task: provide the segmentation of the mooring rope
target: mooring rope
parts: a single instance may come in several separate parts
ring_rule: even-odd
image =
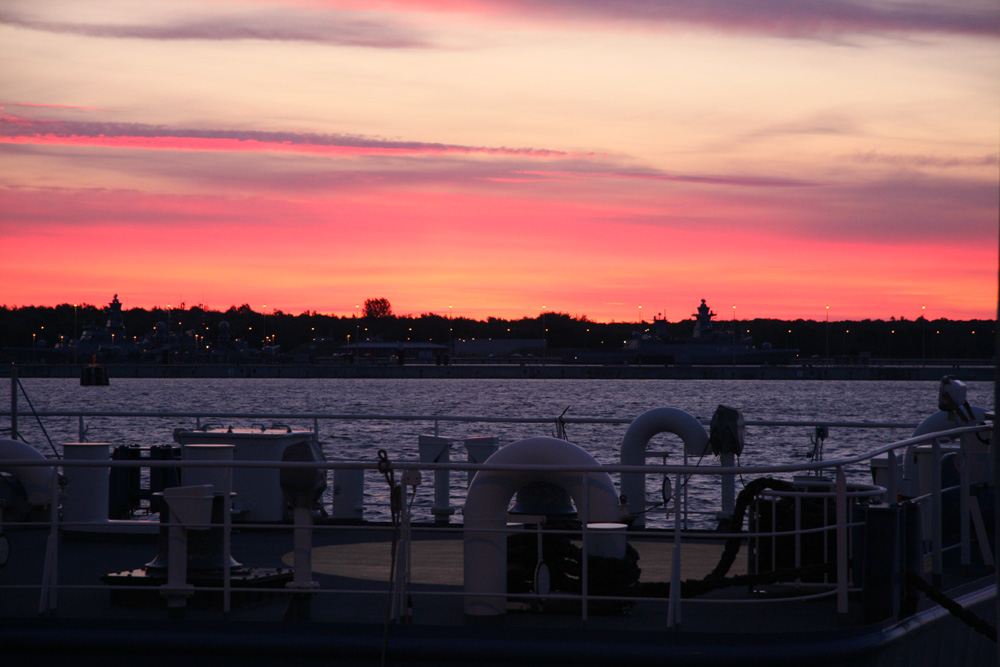
[[[997,643],[997,632],[995,628],[974,613],[966,609],[939,590],[933,587],[920,576],[914,572],[906,572],[906,582],[925,594],[928,598],[948,611],[971,628],[989,638],[993,643]]]

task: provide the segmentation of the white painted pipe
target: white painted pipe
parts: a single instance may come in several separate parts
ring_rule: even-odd
[[[464,511],[464,560],[465,614],[472,616],[502,615],[506,609],[507,579],[507,509],[511,499],[520,488],[532,482],[543,481],[559,485],[571,495],[583,523],[619,523],[622,518],[622,512],[612,479],[591,455],[575,444],[551,437],[534,437],[515,442],[499,450],[487,460],[485,464],[581,467],[594,468],[584,485],[584,473],[553,470],[479,471],[468,489]]]
[[[659,433],[668,432],[679,436],[684,444],[684,452],[690,456],[702,456],[708,448],[709,435],[703,425],[694,417],[685,411],[674,408],[657,408],[645,412],[632,421],[623,437],[621,448],[621,465],[642,466],[646,465],[646,451],[649,441]],[[626,507],[629,513],[635,516],[634,526],[641,527],[645,524],[644,517],[646,492],[645,487],[645,473],[621,473],[621,492],[626,498]]]
[[[55,468],[45,467],[7,465],[0,467],[0,471],[10,473],[20,482],[26,493],[28,503],[34,505],[48,505],[52,498],[52,480]],[[7,439],[0,439],[0,461],[44,461],[46,457],[29,445],[19,441]]]

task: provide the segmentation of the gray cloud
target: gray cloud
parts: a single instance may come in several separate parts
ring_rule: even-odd
[[[614,2],[603,0],[480,0],[484,6],[530,13],[586,18],[597,20],[649,23],[675,23],[708,29],[789,37],[831,39],[854,34],[901,33],[961,34],[1000,37],[1000,12],[993,2],[957,3],[950,0],[922,2],[823,0],[621,0]]]
[[[0,136],[23,137],[39,136],[107,138],[177,138],[197,140],[210,140],[215,139],[256,142],[305,147],[335,147],[434,152],[454,152],[552,156],[565,155],[561,152],[543,149],[472,146],[427,142],[402,141],[348,134],[245,130],[182,128],[150,124],[92,121],[70,121],[51,119],[33,119],[0,115]]]
[[[842,179],[811,183],[753,174],[670,173],[624,165],[609,159],[558,158],[550,161],[551,172],[540,172],[537,158],[511,156],[498,160],[460,154],[372,155],[337,161],[317,155],[174,151],[141,151],[90,146],[0,145],[0,155],[37,171],[49,160],[92,174],[91,183],[107,183],[108,189],[38,188],[9,188],[3,227],[9,232],[32,221],[59,220],[74,210],[73,220],[87,219],[162,224],[187,219],[185,201],[196,200],[208,205],[202,219],[235,220],[241,215],[260,220],[274,220],[272,206],[292,206],[301,199],[351,199],[363,192],[388,192],[399,198],[406,190],[489,193],[530,202],[534,198],[573,197],[576,201],[593,197],[612,208],[615,201],[629,201],[641,187],[645,201],[662,203],[662,213],[631,213],[625,218],[607,220],[626,225],[739,229],[752,224],[766,225],[771,232],[791,238],[883,244],[938,243],[943,237],[971,245],[996,244],[996,211],[1000,203],[994,178],[900,172],[856,180]],[[128,194],[116,189],[124,174],[157,183],[156,192]],[[201,194],[172,195],[159,193],[170,182],[193,187]],[[107,208],[103,197],[114,197],[121,214]],[[251,200],[261,204],[249,208],[234,204]],[[706,206],[692,205],[698,195],[706,198]]]
[[[846,114],[829,112],[816,114],[809,117],[769,125],[744,135],[744,139],[753,139],[800,135],[839,135],[856,134],[859,130],[857,123]]]
[[[997,153],[971,157],[959,157],[936,155],[910,154],[889,154],[872,151],[871,152],[857,153],[849,158],[853,161],[866,164],[886,164],[904,167],[928,167],[945,168],[964,167],[997,166],[1000,162],[1000,157]]]
[[[99,170],[112,174],[120,172],[211,186],[234,192],[253,191],[323,193],[373,188],[409,188],[432,187],[498,191],[515,189],[524,196],[547,189],[546,183],[567,182],[576,187],[593,183],[622,181],[613,187],[628,190],[630,182],[641,182],[745,189],[803,188],[820,185],[809,181],[757,174],[676,173],[624,164],[614,158],[573,156],[559,153],[548,153],[543,163],[532,153],[505,153],[498,159],[469,152],[442,152],[359,155],[343,160],[307,153],[292,154],[263,152],[239,153],[222,150],[192,151],[150,151],[104,146],[0,144],[0,154],[58,160],[62,164],[73,164],[82,169]]]
[[[452,9],[430,0],[395,2],[402,11],[451,12],[467,14],[478,9],[492,14],[520,15],[533,20],[577,21],[599,24],[604,30],[610,26],[686,26],[704,30],[835,41],[856,35],[875,34],[899,35],[948,34],[988,37],[1000,37],[1000,13],[993,2],[955,2],[947,0],[908,2],[888,0],[619,0],[474,0]],[[85,23],[29,18],[10,10],[0,10],[0,24],[42,31],[105,38],[123,38],[157,40],[243,40],[294,41],[376,48],[434,48],[440,46],[415,29],[395,22],[362,18],[340,10],[316,11],[286,8],[233,14],[194,17],[155,24]]]
[[[385,48],[426,48],[432,45],[424,37],[412,29],[386,22],[344,18],[344,14],[277,10],[234,15],[201,17],[158,24],[77,23],[31,19],[9,11],[0,11],[0,24],[45,32],[71,34],[91,37],[157,40],[212,40],[217,41],[248,40],[309,42],[345,46]]]
[[[863,239],[876,243],[893,244],[938,242],[945,236],[955,241],[973,244],[996,243],[996,214],[1000,201],[995,180],[973,177],[957,177],[901,172],[856,182],[836,182],[803,198],[792,192],[788,204],[801,212],[801,219],[808,236],[839,242],[846,238]]]
[[[766,227],[769,232],[790,239],[796,238],[837,244],[850,243],[868,243],[897,248],[911,244],[967,243],[970,247],[996,245],[996,211],[1000,203],[995,181],[983,178],[958,178],[909,174],[893,174],[859,182],[831,181],[812,189],[786,189],[764,193],[758,190],[722,188],[712,193],[713,202],[722,205],[721,210],[712,206],[694,209],[685,207],[615,220],[619,223],[655,227],[696,227],[703,230],[744,230],[751,226]],[[941,255],[942,266],[947,266],[949,256]],[[727,212],[739,209],[742,215],[734,217]]]

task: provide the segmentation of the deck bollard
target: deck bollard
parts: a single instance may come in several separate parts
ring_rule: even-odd
[[[172,487],[164,490],[161,495],[167,506],[169,514],[169,524],[167,564],[167,583],[160,587],[161,593],[167,600],[168,612],[171,616],[181,616],[186,608],[186,600],[194,594],[194,587],[187,583],[188,557],[188,546],[187,531],[192,530],[209,530],[214,492],[212,485],[200,485],[198,486]]]
[[[450,516],[454,514],[455,510],[450,504],[450,474],[448,470],[434,470],[434,501],[431,511],[436,523],[447,524]],[[451,438],[429,435],[420,435],[418,439],[419,456],[422,463],[448,463],[450,459],[450,449],[457,441]]]

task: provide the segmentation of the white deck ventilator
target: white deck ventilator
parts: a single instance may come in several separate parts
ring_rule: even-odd
[[[646,451],[648,443],[655,435],[665,432],[672,433],[680,437],[684,444],[684,453],[689,456],[702,456],[708,448],[709,435],[705,428],[695,417],[684,411],[676,408],[656,408],[644,412],[631,422],[622,439],[621,452],[621,465],[642,466],[646,465]],[[621,493],[626,497],[626,509],[635,519],[633,525],[642,528],[645,524],[645,473],[621,473]]]
[[[551,437],[533,437],[518,441],[500,449],[486,461],[486,465],[514,465],[582,467],[593,468],[593,472],[545,470],[480,470],[469,487],[464,510],[464,562],[465,614],[473,617],[505,614],[507,589],[507,508],[512,497],[520,488],[532,482],[543,481],[560,486],[570,494],[576,506],[582,523],[618,523],[622,517],[622,511],[612,479],[592,456],[577,445]]]

